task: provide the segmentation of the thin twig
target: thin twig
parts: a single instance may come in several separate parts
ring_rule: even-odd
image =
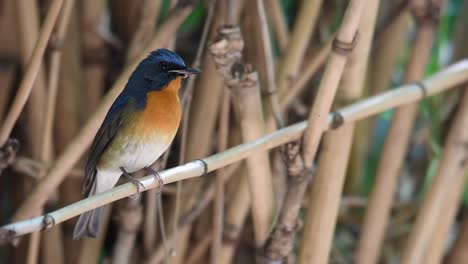
[[[422,81],[418,84],[407,84],[350,105],[328,115],[328,129],[335,128],[340,125],[357,121],[393,108],[420,100],[425,97],[442,92],[468,81],[468,60],[463,60]],[[196,160],[183,165],[166,170],[160,173],[165,184],[200,176],[246,158],[251,154],[261,152],[298,139],[307,127],[307,123],[304,121],[279,130],[252,141],[233,147],[223,152],[204,158],[203,162]],[[132,195],[138,191],[133,183],[125,183],[105,192],[82,200],[78,202],[49,213],[44,216],[39,216],[34,218],[5,225],[0,228],[0,241],[4,242],[18,236],[48,228],[93,209]],[[141,181],[146,190],[158,187],[158,182],[153,175],[146,175]],[[337,121],[336,112],[342,117]],[[421,91],[421,84],[425,87],[425,91]]]

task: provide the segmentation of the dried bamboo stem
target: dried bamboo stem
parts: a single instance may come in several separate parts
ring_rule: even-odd
[[[224,185],[225,182],[224,177],[225,168],[221,168],[217,173],[215,181],[215,193],[213,211],[213,235],[211,247],[211,263],[215,264],[219,263],[222,244],[224,217],[224,204],[225,200],[224,195],[225,190]],[[222,152],[227,148],[229,127],[230,101],[231,96],[229,90],[225,86],[223,93],[223,97],[220,114],[219,121],[217,149],[218,152]]]
[[[159,16],[162,3],[162,1],[148,0],[144,0],[141,6],[141,17],[135,33],[132,37],[129,47],[127,51],[127,62],[130,62],[136,59],[139,54],[139,51],[145,48],[150,40],[155,27],[156,22]]]
[[[395,107],[414,102],[428,96],[442,92],[462,83],[468,81],[468,60],[463,60],[420,82],[427,88],[424,93],[419,84],[408,84],[352,104],[337,111],[343,116],[342,123],[332,122],[334,114],[329,114],[328,119],[329,129],[340,124],[352,123]],[[165,170],[160,173],[165,184],[200,176],[246,158],[253,153],[261,152],[281,145],[299,138],[308,124],[304,121],[284,128],[253,141],[247,142],[222,152],[203,159],[204,163],[197,160],[184,165]],[[136,193],[136,186],[130,182],[118,186],[108,191],[85,199],[50,213],[45,216],[40,216],[0,227],[0,242],[19,236],[53,226],[85,212],[131,195]],[[146,190],[158,187],[158,183],[151,174],[141,179],[141,181]],[[207,169],[204,164],[207,163]]]
[[[15,67],[12,63],[5,61],[4,62],[0,62],[0,87],[2,87],[2,89],[0,89],[0,122],[4,120],[4,114],[9,104],[8,102],[12,91],[12,87],[14,76],[16,71]]]
[[[316,97],[309,114],[308,122],[310,125],[305,132],[303,140],[303,157],[306,162],[306,166],[311,167],[317,150],[320,139],[326,125],[327,112],[331,109],[332,103],[347,60],[346,54],[354,44],[356,39],[357,30],[363,7],[366,1],[364,0],[355,0],[350,2],[347,9],[341,26],[334,41],[334,47],[327,63]]]
[[[450,129],[441,158],[437,173],[425,198],[412,229],[402,256],[402,264],[417,263],[423,263],[426,254],[429,254],[428,250],[431,243],[431,237],[434,238],[434,231],[442,213],[448,213],[443,207],[447,206],[446,202],[451,202],[446,209],[451,211],[448,216],[454,216],[457,202],[446,198],[450,197],[457,198],[461,195],[462,189],[464,185],[465,175],[466,161],[468,157],[467,152],[468,132],[467,134],[468,120],[468,88],[463,88],[465,89],[460,108],[457,113]],[[440,253],[438,257],[440,257],[442,249],[439,249]]]
[[[52,192],[62,181],[68,172],[83,154],[91,142],[110,105],[123,88],[129,76],[135,67],[137,63],[147,56],[151,51],[161,46],[180,25],[185,17],[187,17],[194,5],[184,5],[181,7],[176,7],[173,12],[149,44],[136,61],[126,67],[114,84],[112,88],[103,100],[100,106],[90,118],[84,127],[78,134],[75,139],[63,152],[55,161],[50,170],[48,175],[45,176],[26,199],[16,213],[14,218],[17,219],[27,218],[37,208],[41,208],[47,198]]]
[[[431,239],[424,258],[424,263],[431,264],[443,263],[443,259],[447,244],[450,230],[453,224],[460,206],[466,179],[466,166],[459,169],[458,174],[454,176],[455,180],[453,182],[449,192],[444,201],[445,205],[440,215]]]
[[[322,2],[322,0],[315,0],[313,1],[303,1],[298,13],[288,46],[283,57],[277,77],[277,82],[279,97],[283,98],[288,91],[288,88],[291,84],[291,80],[295,80],[300,72],[300,67],[308,44],[315,27],[317,19]]]
[[[468,215],[465,214],[463,218],[461,229],[459,233],[458,237],[454,244],[452,249],[449,254],[447,261],[447,263],[452,264],[459,264],[468,259]]]
[[[306,85],[317,72],[325,63],[330,54],[332,45],[333,38],[330,38],[318,52],[308,61],[304,62],[303,72],[299,75],[297,80],[293,82],[292,86],[289,88],[287,93],[282,97],[280,101],[280,105],[281,111],[285,111],[287,107],[299,94],[306,86]]]
[[[249,69],[241,63],[242,57],[241,52],[243,48],[243,41],[239,28],[226,26],[219,29],[218,34],[217,41],[210,45],[210,49],[218,71],[224,79],[227,86],[231,89],[235,103],[237,107],[242,135],[244,142],[255,140],[265,134],[265,123],[263,118],[258,77],[257,73]],[[247,165],[249,172],[249,180],[252,199],[252,210],[256,245],[261,246],[267,237],[273,214],[273,188],[268,153],[263,152],[250,156],[247,160]]]
[[[318,172],[316,174],[309,199],[309,208],[306,215],[304,231],[298,263],[328,263],[329,255],[338,214],[340,198],[342,193],[353,140],[355,124],[349,124],[327,134],[323,140],[324,147],[321,153]],[[366,15],[362,17],[359,23],[359,41],[351,53],[347,67],[343,75],[341,87],[337,99],[339,105],[357,100],[361,97],[364,89],[368,63],[380,1],[376,0],[368,3],[364,8]],[[321,237],[320,241],[315,238]]]
[[[266,82],[267,80],[266,88],[263,88],[267,95],[268,99],[267,103],[269,106],[267,113],[264,115],[269,116],[269,113],[272,113],[276,121],[277,126],[281,128],[284,124],[282,114],[280,110],[279,101],[275,79],[275,62],[273,56],[273,51],[270,38],[268,25],[265,13],[265,8],[263,2],[265,0],[256,0],[256,8],[258,16],[258,23],[260,26],[261,35],[260,33],[260,39],[263,46],[263,53],[266,76]]]
[[[280,1],[274,0],[266,0],[266,6],[268,7],[267,12],[271,18],[272,23],[274,26],[274,30],[276,33],[276,37],[278,41],[280,52],[282,53],[286,50],[289,40],[289,33],[285,18],[280,5]]]
[[[3,145],[7,140],[28,98],[35,80],[39,71],[42,61],[42,59],[54,26],[59,14],[63,1],[64,0],[54,0],[50,7],[42,28],[39,38],[30,59],[30,64],[28,65],[14,101],[10,110],[0,130],[0,145]]]
[[[358,251],[356,257],[357,261],[365,263],[373,263],[377,261],[380,249],[384,236],[400,169],[403,163],[417,109],[417,103],[398,108],[394,114],[393,118],[382,152],[376,174],[376,178],[364,220],[361,238],[358,245]],[[407,83],[418,80],[422,78],[431,52],[431,46],[427,43],[432,43],[434,38],[434,25],[429,23],[422,23],[419,28],[414,41],[412,50],[406,72],[405,81]]]
[[[58,19],[56,29],[52,38],[50,56],[50,60],[47,96],[46,101],[45,114],[42,137],[40,149],[40,160],[45,163],[51,162],[53,158],[53,151],[54,147],[53,132],[59,81],[59,76],[62,59],[62,48],[67,30],[68,30],[74,5],[74,0],[69,0],[64,3],[62,8],[60,17]],[[61,228],[56,227],[49,232],[45,233],[43,237],[42,250],[42,259],[44,263],[65,263],[65,261],[62,232]],[[39,175],[43,175],[47,171],[42,171]]]
[[[27,99],[27,104],[25,108],[27,119],[26,125],[27,143],[29,153],[36,159],[40,159],[41,151],[42,135],[44,120],[43,118],[45,109],[46,87],[46,80],[44,70],[39,69],[32,88],[31,89],[31,94]],[[38,40],[40,27],[39,8],[38,3],[35,1],[23,0],[13,1],[15,7],[16,15],[19,34],[19,38],[20,56],[23,72],[25,73],[31,58],[32,53]]]
[[[232,261],[237,242],[241,233],[245,221],[251,206],[251,202],[248,178],[248,172],[245,164],[242,164],[236,176],[236,177],[240,177],[238,186],[231,200],[227,207],[225,220],[225,227],[223,237],[223,243],[220,255],[220,264],[230,264]]]

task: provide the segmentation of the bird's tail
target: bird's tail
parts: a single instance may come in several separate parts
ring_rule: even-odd
[[[79,218],[75,226],[73,234],[73,239],[75,240],[80,239],[84,237],[91,237],[95,238],[99,230],[99,225],[100,227],[104,207],[99,207],[87,212],[83,213]],[[95,182],[89,194],[90,195],[94,195],[96,192],[96,184]]]

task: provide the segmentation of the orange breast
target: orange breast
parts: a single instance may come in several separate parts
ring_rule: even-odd
[[[181,117],[181,108],[178,93],[181,82],[181,77],[179,77],[168,84],[168,86],[160,91],[155,91],[147,93],[147,101],[145,109],[138,120],[137,129],[150,134],[156,133],[159,135],[175,135],[179,125]]]

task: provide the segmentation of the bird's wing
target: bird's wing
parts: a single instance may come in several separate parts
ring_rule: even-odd
[[[112,142],[124,124],[126,110],[131,106],[131,99],[123,96],[119,96],[109,110],[105,119],[98,131],[90,148],[89,155],[85,167],[85,180],[82,192],[88,194],[91,190],[96,178],[96,167],[100,157]]]

